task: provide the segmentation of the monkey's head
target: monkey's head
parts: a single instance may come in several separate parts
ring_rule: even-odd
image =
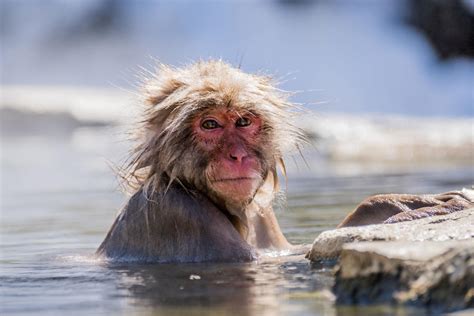
[[[278,182],[276,168],[278,164],[283,164],[282,155],[284,150],[297,147],[299,142],[303,139],[301,131],[290,123],[290,119],[295,108],[287,99],[287,95],[274,87],[269,77],[247,74],[221,61],[207,61],[194,64],[188,67],[176,68],[160,65],[154,76],[146,81],[144,88],[146,109],[138,145],[131,162],[131,176],[138,180],[138,184],[150,186],[153,190],[164,189],[173,182],[179,183],[188,189],[198,191],[207,196],[217,204],[228,209],[241,209],[256,199],[271,201]]]

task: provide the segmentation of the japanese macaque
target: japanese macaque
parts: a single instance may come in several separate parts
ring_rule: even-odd
[[[282,155],[285,150],[298,147],[304,140],[302,131],[290,123],[296,106],[289,102],[286,94],[275,88],[269,78],[245,73],[221,61],[206,61],[182,68],[173,68],[161,65],[154,76],[145,82],[144,91],[146,107],[137,146],[134,150],[128,170],[128,179],[135,184],[135,192],[117,218],[97,252],[98,254],[114,260],[148,262],[230,262],[255,260],[259,250],[286,250],[292,247],[281,232],[272,208],[272,202],[278,189],[277,167],[284,171]]]
[[[286,94],[274,87],[270,78],[245,73],[221,61],[208,61],[181,68],[173,68],[161,65],[154,76],[146,81],[144,87],[145,109],[135,148],[128,165],[126,179],[134,185],[133,195],[120,213],[97,251],[98,255],[117,261],[158,262],[234,262],[255,260],[261,250],[293,250],[298,249],[289,244],[281,231],[272,208],[272,202],[278,190],[277,168],[284,174],[283,152],[297,148],[305,141],[302,131],[290,123],[296,107],[288,101]],[[419,196],[409,195],[380,195],[367,199],[338,226],[354,226],[414,219],[431,215],[444,214],[472,205],[473,198],[463,191],[436,195]]]
[[[444,215],[471,207],[474,207],[474,190],[464,189],[461,191],[455,191],[439,194],[421,195],[399,194],[389,194],[377,195],[370,197],[365,200],[338,225],[338,227],[360,226],[364,225],[385,223],[387,224],[418,219],[436,215]]]

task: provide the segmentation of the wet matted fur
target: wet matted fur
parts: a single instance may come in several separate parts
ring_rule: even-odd
[[[280,231],[272,210],[272,201],[278,189],[277,166],[284,172],[283,153],[298,149],[305,140],[302,130],[292,124],[292,118],[301,110],[288,100],[289,94],[278,89],[270,77],[246,73],[220,60],[198,62],[182,68],[159,65],[154,75],[145,80],[143,91],[145,110],[136,138],[137,142],[126,170],[125,178],[133,187],[134,195],[114,223],[98,252],[110,258],[125,260],[163,262],[232,261],[252,260],[255,256],[254,246],[272,246],[271,242],[261,242],[250,246],[245,236],[259,234],[258,229],[266,230],[262,218],[276,231],[261,232],[266,235],[284,239],[284,244],[289,246]],[[197,144],[191,125],[196,116],[217,108],[225,108],[241,115],[257,115],[262,121],[258,146],[247,146],[261,163],[262,184],[253,197],[245,206],[243,211],[237,213],[216,202],[205,188],[210,188],[209,178],[205,172],[208,157]],[[260,222],[253,227],[252,219],[256,213]]]

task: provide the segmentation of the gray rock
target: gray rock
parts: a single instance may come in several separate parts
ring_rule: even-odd
[[[447,215],[435,216],[408,222],[342,228],[324,232],[316,238],[310,251],[307,256],[311,261],[321,261],[339,258],[336,273],[334,292],[337,304],[408,304],[428,308],[430,312],[439,313],[474,307],[474,207]]]
[[[355,243],[344,245],[340,256],[340,260],[336,272],[336,279],[334,289],[337,304],[366,304],[389,303],[418,305],[426,307],[432,312],[438,313],[474,307],[474,238],[462,241],[451,241],[435,242],[431,241],[417,242],[410,241],[368,242]]]
[[[431,217],[408,222],[404,222],[392,224],[384,224],[342,228],[323,232],[315,239],[311,250],[307,253],[307,258],[313,261],[321,261],[335,259],[339,256],[344,245],[348,243],[362,241],[435,241],[462,240],[474,238],[474,207],[466,210],[456,212],[448,215],[436,216]]]

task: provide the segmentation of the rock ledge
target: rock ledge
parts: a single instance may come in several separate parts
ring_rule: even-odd
[[[474,307],[474,207],[447,215],[436,216],[408,222],[342,228],[324,232],[317,237],[306,257],[315,262],[339,259],[335,271],[335,284],[333,288],[337,304],[405,304],[423,307],[431,313],[441,313]]]
[[[386,303],[404,304],[427,307],[431,312],[438,313],[474,307],[474,239],[464,241],[424,242],[409,242],[405,241],[385,242],[364,242],[345,245],[341,253],[339,264],[336,270],[336,279],[334,289],[337,304],[363,304]]]
[[[306,257],[312,261],[319,261],[330,260],[338,258],[345,244],[353,242],[368,241],[435,241],[464,240],[474,238],[474,207],[466,210],[460,211],[447,215],[439,216],[435,216],[414,221],[391,224],[382,224],[343,228],[326,231],[320,234],[315,240]]]

